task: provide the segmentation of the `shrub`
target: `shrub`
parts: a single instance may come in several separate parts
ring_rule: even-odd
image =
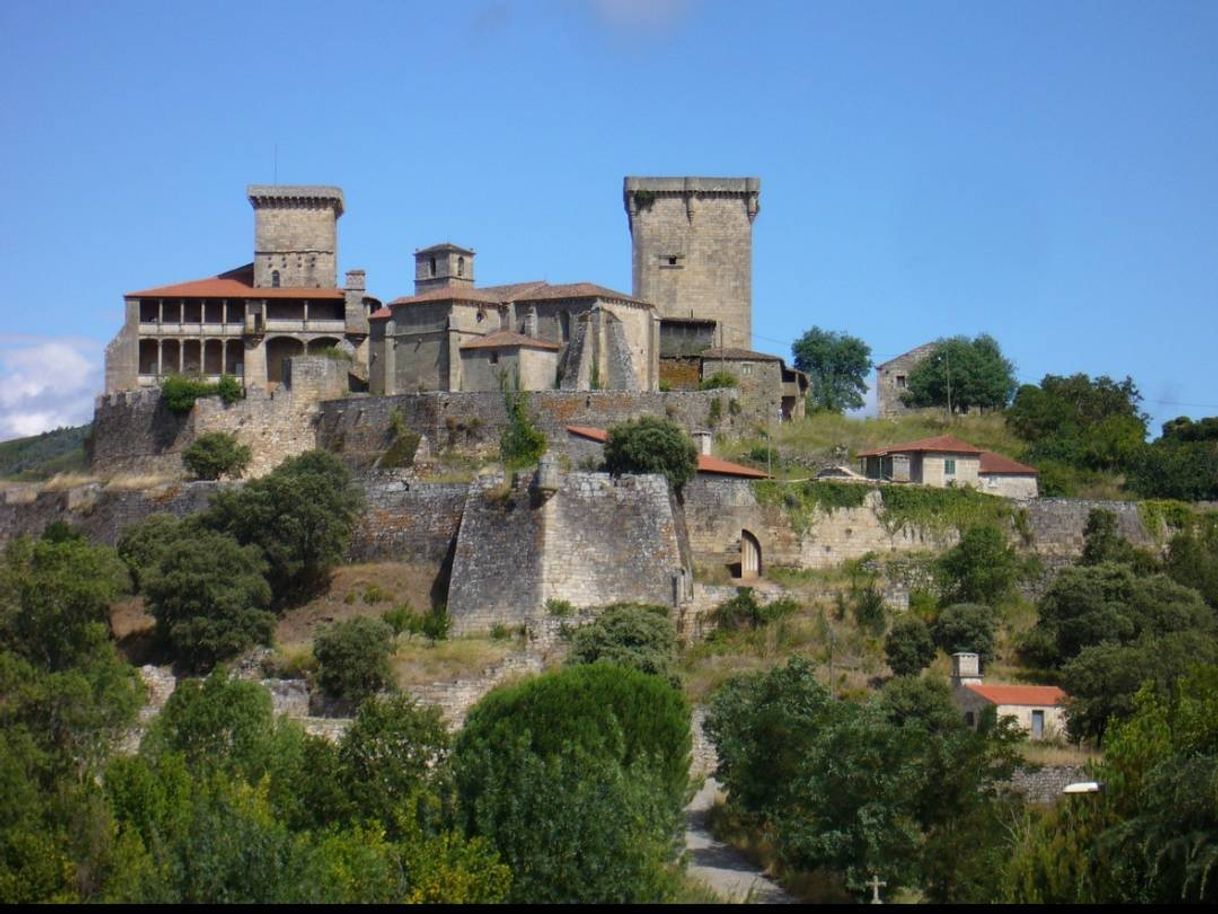
[[[204,433],[182,453],[182,460],[185,465],[199,480],[216,480],[223,476],[239,478],[248,466],[252,457],[250,448],[237,442],[235,435],[223,432]]]
[[[935,655],[935,645],[929,628],[921,619],[914,617],[905,617],[894,624],[885,641],[884,650],[889,665],[896,676],[915,676],[928,666],[933,660]]]
[[[563,618],[573,615],[575,611],[575,607],[570,601],[552,598],[546,600],[545,607],[548,613],[553,616]]]
[[[626,473],[658,473],[664,475],[675,490],[679,491],[696,474],[697,450],[692,440],[680,427],[670,421],[644,415],[638,419],[610,427],[604,449],[605,464],[608,471],[616,476]]]
[[[708,390],[724,388],[733,388],[738,387],[739,383],[735,375],[725,370],[718,370],[701,382],[700,385],[700,390]]]
[[[215,387],[215,391],[225,405],[231,405],[244,397],[244,389],[239,381],[233,376],[223,373]]]
[[[179,415],[189,413],[198,398],[218,395],[227,406],[244,397],[244,389],[237,379],[228,375],[222,375],[218,383],[208,383],[200,378],[181,375],[170,375],[161,384],[161,394],[163,402],[170,411]]]
[[[388,624],[376,619],[360,617],[323,627],[314,639],[313,651],[318,663],[318,682],[328,695],[357,703],[386,688],[391,678],[389,659],[393,650],[393,634]]]
[[[507,469],[517,469],[536,463],[546,449],[547,442],[543,433],[537,429],[526,412],[523,395],[517,391],[506,391],[504,395],[508,422],[501,435],[500,444],[500,459]]]
[[[861,630],[877,636],[883,633],[886,625],[886,609],[883,595],[872,583],[865,587],[855,590],[851,596],[851,606],[856,623]]]
[[[798,607],[794,600],[788,597],[779,598],[763,605],[759,602],[753,589],[748,587],[739,587],[735,596],[717,606],[713,611],[712,615],[718,627],[725,630],[757,629],[794,612]]]
[[[677,650],[676,632],[665,607],[634,604],[615,604],[604,608],[593,623],[580,628],[573,634],[567,664],[610,663],[663,677],[676,684],[674,669]]]

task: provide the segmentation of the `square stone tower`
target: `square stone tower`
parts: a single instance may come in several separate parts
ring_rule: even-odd
[[[344,197],[340,188],[331,186],[299,185],[252,185],[247,188],[247,196],[255,212],[254,286],[261,288],[337,288],[337,221],[344,211]]]
[[[415,251],[415,294],[418,295],[433,289],[444,288],[468,289],[474,286],[474,274],[473,269],[475,252],[449,243],[443,243]]]
[[[751,226],[759,210],[760,178],[625,177],[624,199],[632,237],[633,296],[656,306],[661,318],[715,320],[715,346],[751,349]]]

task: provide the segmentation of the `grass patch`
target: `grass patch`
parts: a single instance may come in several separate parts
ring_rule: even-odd
[[[1018,747],[1020,753],[1027,762],[1038,765],[1059,766],[1069,765],[1082,766],[1092,762],[1103,761],[1103,752],[1094,748],[1055,743],[1046,741],[1036,742],[1024,740]]]
[[[423,638],[400,639],[391,663],[395,682],[401,687],[476,677],[512,652],[512,642],[505,640],[498,641],[486,636],[467,636],[429,643]]]

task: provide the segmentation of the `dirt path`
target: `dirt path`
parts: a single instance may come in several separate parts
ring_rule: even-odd
[[[713,778],[708,778],[686,809],[686,845],[689,855],[688,875],[706,885],[726,901],[737,903],[787,904],[796,903],[794,899],[734,849],[713,838],[707,825],[707,818],[719,786]]]

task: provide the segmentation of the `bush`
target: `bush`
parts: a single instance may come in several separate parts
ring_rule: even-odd
[[[158,635],[185,664],[194,669],[206,669],[259,643],[270,643],[275,617],[266,610],[272,594],[263,573],[267,568],[256,545],[243,547],[222,533],[192,528],[169,542],[154,566],[143,573],[143,588],[150,613],[156,618]]]
[[[391,680],[390,657],[393,651],[393,634],[388,624],[376,619],[360,617],[323,627],[314,639],[313,651],[318,663],[318,682],[328,695],[358,703],[387,687]]]
[[[789,597],[778,598],[764,605],[759,602],[753,589],[748,587],[739,587],[736,596],[718,605],[712,612],[712,617],[720,629],[727,630],[757,629],[798,610],[797,604]]]
[[[884,650],[890,667],[896,676],[916,676],[933,661],[936,648],[929,628],[922,620],[915,617],[905,617],[894,624],[885,641]]]
[[[508,391],[504,393],[508,423],[500,437],[500,459],[507,469],[517,469],[535,464],[546,450],[547,442],[545,436],[534,424],[526,412],[523,395],[519,392]]]
[[[665,607],[633,604],[614,604],[603,609],[593,623],[580,628],[573,634],[567,664],[610,663],[663,677],[676,684],[674,669],[677,650],[676,632]]]
[[[692,440],[679,426],[667,420],[645,416],[614,426],[609,429],[604,451],[606,469],[614,475],[630,473],[658,473],[664,475],[675,490],[679,491],[696,474],[697,450]]]
[[[182,453],[182,462],[200,480],[216,480],[223,476],[239,478],[248,466],[252,457],[250,448],[237,442],[235,435],[222,432],[210,432],[202,435]]]
[[[739,382],[735,375],[725,370],[719,370],[703,380],[700,384],[700,390],[708,390],[724,388],[734,388],[739,386]]]
[[[181,375],[170,375],[161,384],[161,394],[163,402],[170,411],[180,415],[190,412],[196,400],[202,397],[219,396],[226,405],[230,405],[244,396],[244,389],[237,379],[228,375],[222,375],[218,383],[208,383],[200,378]]]

